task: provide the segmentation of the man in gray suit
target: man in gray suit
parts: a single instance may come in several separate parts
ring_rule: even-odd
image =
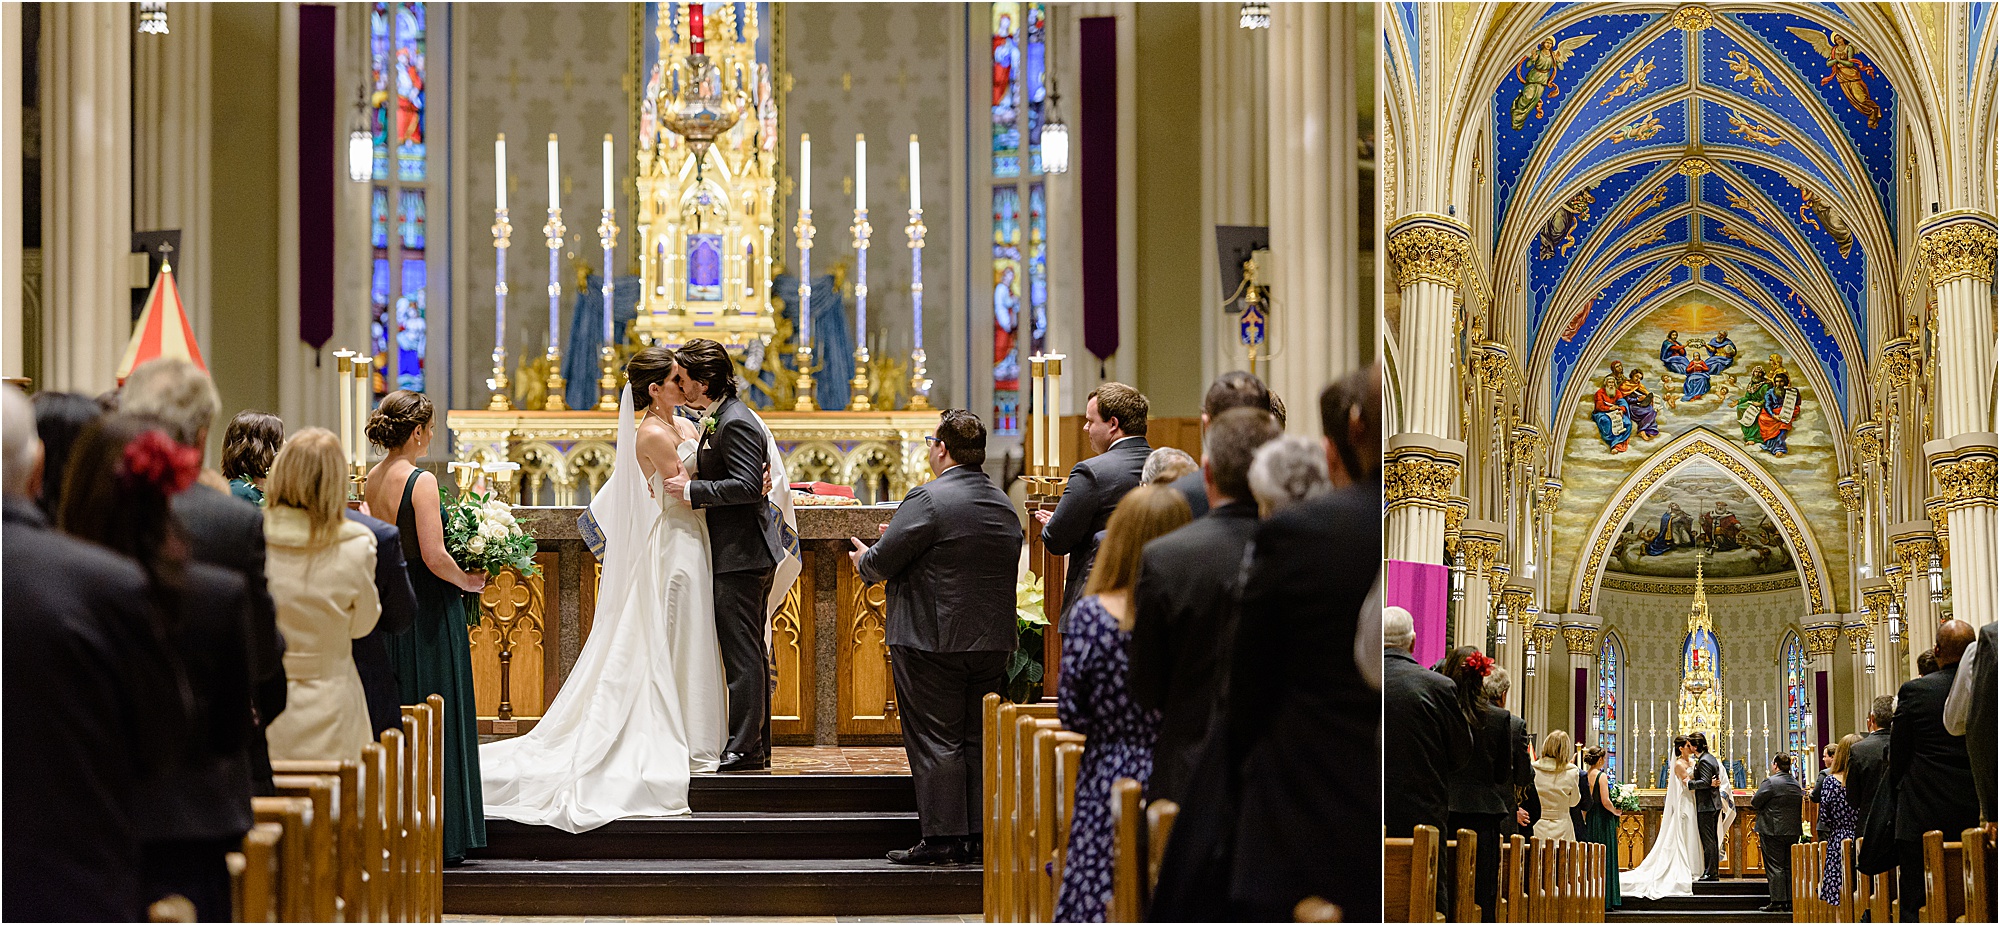
[[[1790,878],[1791,847],[1800,840],[1803,791],[1791,773],[1792,756],[1780,752],[1772,757],[1771,775],[1764,780],[1752,798],[1751,809],[1756,815],[1755,827],[1767,874],[1769,903],[1760,912],[1790,912],[1792,900]]]
[[[986,453],[986,431],[976,414],[950,409],[928,441],[933,480],[910,491],[873,547],[853,539],[852,560],[865,582],[888,582],[886,635],[906,749],[916,791],[922,839],[912,848],[887,853],[894,864],[928,865],[978,862],[981,842],[982,698],[1005,690],[1007,657],[1017,648],[1014,583],[1025,535],[1010,500],[981,469]]]
[[[1149,404],[1145,396],[1123,383],[1107,382],[1092,392],[1085,402],[1085,434],[1095,456],[1078,462],[1070,474],[1060,501],[1053,512],[1035,512],[1035,521],[1043,527],[1042,541],[1052,555],[1069,555],[1062,599],[1063,616],[1081,595],[1096,553],[1098,536],[1105,529],[1111,514],[1125,494],[1140,484],[1144,465],[1152,450],[1146,439]]]

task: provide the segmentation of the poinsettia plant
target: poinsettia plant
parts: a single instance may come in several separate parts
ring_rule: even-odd
[[[1025,703],[1035,698],[1045,672],[1043,662],[1043,630],[1048,625],[1044,613],[1044,588],[1040,577],[1029,572],[1018,581],[1016,593],[1017,648],[1010,656],[1007,667],[1009,700],[1018,703]]]

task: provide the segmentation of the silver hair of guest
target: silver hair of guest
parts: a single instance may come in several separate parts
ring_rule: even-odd
[[[1248,475],[1249,484],[1262,512],[1267,516],[1298,502],[1310,499],[1331,490],[1325,450],[1318,441],[1295,435],[1277,438],[1256,449]]]
[[[1382,609],[1383,626],[1382,631],[1383,647],[1407,651],[1412,649],[1415,641],[1415,633],[1413,616],[1407,609],[1397,606],[1389,606]]]

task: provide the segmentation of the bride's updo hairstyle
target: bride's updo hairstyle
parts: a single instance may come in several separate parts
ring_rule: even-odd
[[[418,429],[430,423],[433,419],[434,409],[432,401],[423,393],[404,390],[398,390],[385,396],[367,420],[365,435],[369,442],[387,451],[392,451],[404,445]]]
[[[1673,740],[1673,746],[1677,757],[1679,753],[1679,749],[1685,746],[1690,746],[1693,744],[1691,738],[1687,735],[1676,735]]]
[[[653,403],[650,386],[666,381],[674,364],[674,352],[662,346],[648,346],[636,352],[626,365],[627,380],[631,387],[635,410],[645,410]]]

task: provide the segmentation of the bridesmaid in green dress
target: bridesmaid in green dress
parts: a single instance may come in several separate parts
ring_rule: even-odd
[[[1607,911],[1623,905],[1620,893],[1617,834],[1622,814],[1612,803],[1610,792],[1611,782],[1605,768],[1608,753],[1602,746],[1593,746],[1585,751],[1583,756],[1587,769],[1587,792],[1584,830],[1578,834],[1580,840],[1606,846],[1606,894]]]
[[[366,437],[389,453],[369,474],[366,492],[370,511],[377,517],[397,524],[418,606],[418,617],[409,632],[386,637],[405,704],[420,704],[433,692],[444,697],[444,862],[450,865],[463,861],[469,850],[486,846],[485,823],[465,594],[483,589],[486,574],[461,570],[446,551],[438,479],[415,463],[428,453],[434,434],[433,402],[421,393],[400,390],[385,396],[367,422]]]

